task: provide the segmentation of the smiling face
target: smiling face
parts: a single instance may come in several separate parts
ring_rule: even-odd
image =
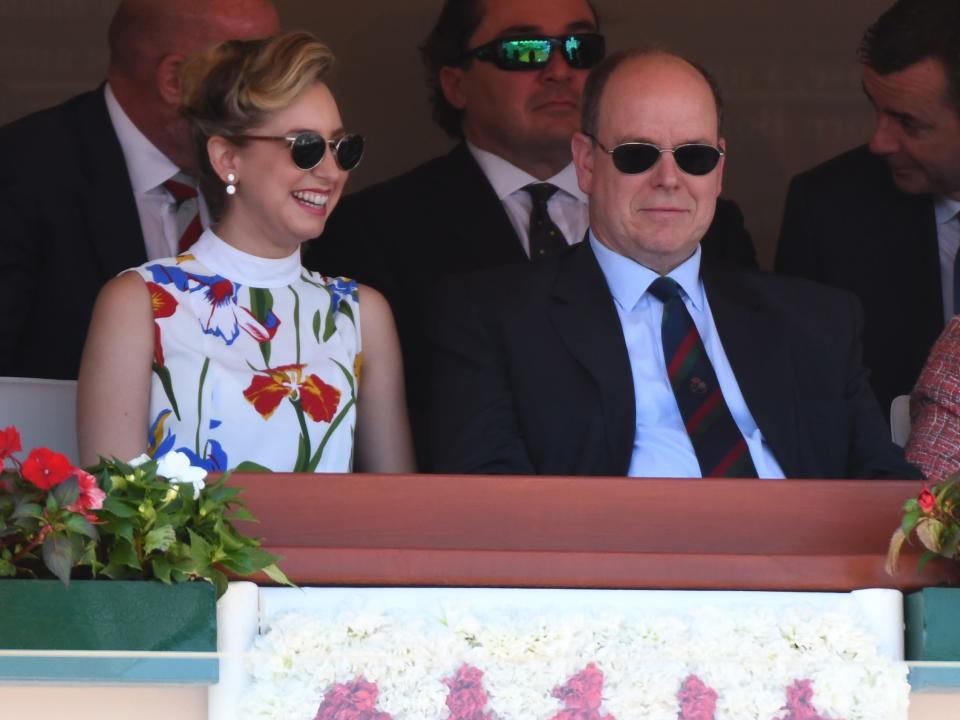
[[[541,180],[550,177],[570,162],[569,140],[579,125],[580,97],[588,70],[572,70],[556,49],[542,70],[505,71],[486,61],[472,60],[466,68],[444,67],[440,73],[440,81],[448,101],[455,107],[464,111],[462,129],[464,136],[474,144],[503,158]],[[585,0],[485,0],[483,19],[468,43],[471,50],[498,38],[523,35],[561,36],[575,32],[596,31],[596,20]]]
[[[723,158],[714,170],[703,176],[689,175],[678,169],[672,153],[662,153],[656,164],[645,172],[628,176],[615,168],[611,157],[582,133],[574,135],[573,150],[580,187],[590,198],[590,226],[599,241],[610,249],[664,275],[691,256],[711,223],[722,182]],[[665,149],[692,142],[724,147],[719,135],[716,105],[709,85],[698,71],[682,59],[670,55],[652,54],[625,60],[609,78],[600,100],[597,139],[609,149],[628,141],[647,142]]]
[[[288,141],[252,140],[241,146],[232,145],[221,138],[211,138],[211,161],[222,179],[226,180],[227,173],[232,172],[237,176],[237,191],[227,203],[218,231],[224,239],[242,250],[265,257],[285,257],[298,249],[300,244],[321,234],[327,219],[339,199],[348,174],[337,165],[332,149],[328,147],[320,163],[313,170],[303,171],[293,163]],[[270,136],[289,136],[305,131],[316,132],[328,140],[335,140],[345,133],[334,98],[325,84],[317,83],[306,89],[289,107],[271,114],[263,124],[248,131],[247,135]],[[218,156],[216,147],[223,148],[223,157]]]
[[[908,193],[936,193],[960,200],[960,113],[948,99],[948,84],[943,65],[939,60],[926,59],[897,72],[882,76],[864,65],[863,72],[864,89],[876,110],[876,125],[869,144],[872,152],[885,158],[898,187]]]

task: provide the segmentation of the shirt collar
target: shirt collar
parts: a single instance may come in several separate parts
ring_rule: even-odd
[[[934,202],[935,216],[937,224],[941,225],[949,222],[957,216],[960,211],[960,200],[950,198],[943,196],[937,196]]]
[[[597,239],[591,229],[589,233],[589,241],[613,296],[618,304],[627,312],[632,311],[645,294],[649,286],[659,275],[654,271],[608,248]],[[704,306],[704,295],[699,273],[701,257],[701,250],[698,244],[694,254],[667,274],[681,286],[696,310],[702,310]]]
[[[466,145],[493,188],[498,198],[502,201],[527,185],[541,181],[496,154],[486,151],[467,141]],[[583,203],[587,203],[587,197],[579,188],[574,165],[572,161],[554,176],[544,181],[552,184]]]
[[[104,91],[107,110],[121,147],[133,190],[138,196],[156,188],[179,172],[179,168],[160,151],[137,127],[122,108],[107,82]]]

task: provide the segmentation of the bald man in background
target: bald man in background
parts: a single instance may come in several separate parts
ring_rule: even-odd
[[[196,163],[186,123],[178,114],[181,97],[179,69],[187,57],[226,39],[265,37],[279,31],[278,14],[269,0],[122,0],[107,31],[110,51],[107,79],[100,87],[0,127],[0,375],[75,379],[93,304],[102,284],[123,270],[154,258],[173,255],[189,232],[177,210],[185,204],[168,182],[173,179],[189,187]],[[184,207],[205,227],[209,219],[201,196]]]

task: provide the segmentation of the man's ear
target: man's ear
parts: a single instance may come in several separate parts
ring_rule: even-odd
[[[440,68],[438,78],[440,87],[447,101],[455,108],[462,111],[466,105],[466,94],[463,89],[464,69],[451,66],[444,66]]]
[[[207,142],[208,156],[212,167],[220,179],[227,185],[227,174],[239,175],[238,159],[235,146],[232,142],[221,136],[211,136]]]
[[[591,138],[581,132],[576,132],[571,139],[571,149],[579,186],[585,194],[590,195],[592,189],[594,156],[596,148]]]
[[[158,90],[161,96],[168,105],[179,107],[182,101],[182,87],[180,77],[180,73],[185,57],[177,53],[171,53],[163,57],[157,67],[155,76]]]

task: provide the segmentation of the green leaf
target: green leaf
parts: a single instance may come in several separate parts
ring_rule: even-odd
[[[83,515],[72,513],[66,516],[64,523],[67,529],[71,531],[85,536],[95,541],[99,540],[99,536],[97,530]]]
[[[153,577],[162,582],[169,584],[171,583],[171,571],[172,569],[168,561],[163,556],[157,556],[152,561]]]
[[[144,552],[149,554],[157,550],[165,553],[176,540],[176,534],[174,528],[170,525],[163,525],[165,526],[155,528],[147,533],[144,544]]]
[[[159,378],[165,394],[177,419],[181,421],[181,417],[173,387],[172,379],[169,370],[164,366],[160,366],[155,361],[152,365],[153,370]]]
[[[298,587],[292,583],[276,564],[272,564],[262,568],[262,571],[274,582],[292,587]]]
[[[132,544],[124,540],[120,540],[114,546],[110,553],[109,560],[109,565],[120,565],[132,568],[140,571],[142,567]]]
[[[42,512],[42,507],[36,503],[24,501],[18,501],[11,515],[11,519],[30,518],[34,518],[40,516]]]
[[[16,577],[16,567],[10,562],[4,559],[0,559],[0,577]]]
[[[213,554],[213,550],[206,540],[199,535],[192,529],[188,528],[188,533],[190,537],[190,556],[198,572],[206,571],[209,567]]]
[[[250,461],[243,461],[234,468],[234,472],[267,473],[273,473],[271,469],[257,463]]]
[[[350,304],[346,300],[341,300],[339,307],[339,312],[350,319],[353,324],[356,325],[356,321]]]
[[[938,557],[938,554],[929,551],[925,551],[921,556],[918,562],[917,572],[922,572],[927,563],[932,559]]]
[[[73,564],[73,548],[69,538],[63,533],[50,533],[43,543],[43,557],[44,563],[48,569],[66,585],[69,585],[70,575]]]
[[[318,343],[320,342],[320,333],[322,318],[320,311],[316,310],[313,316],[312,324],[312,328],[313,332],[315,338]]]
[[[905,513],[902,522],[901,528],[905,536],[909,536],[922,515],[922,511],[918,507]]]
[[[51,493],[56,499],[59,506],[62,507],[75,503],[79,495],[79,483],[76,476],[72,476],[52,488]]]
[[[324,326],[323,341],[326,342],[336,333],[335,317],[331,305],[331,310],[327,313]]]
[[[116,497],[112,496],[108,496],[105,500],[102,508],[107,512],[121,518],[127,518],[136,517],[138,513],[136,506],[132,506]]]

